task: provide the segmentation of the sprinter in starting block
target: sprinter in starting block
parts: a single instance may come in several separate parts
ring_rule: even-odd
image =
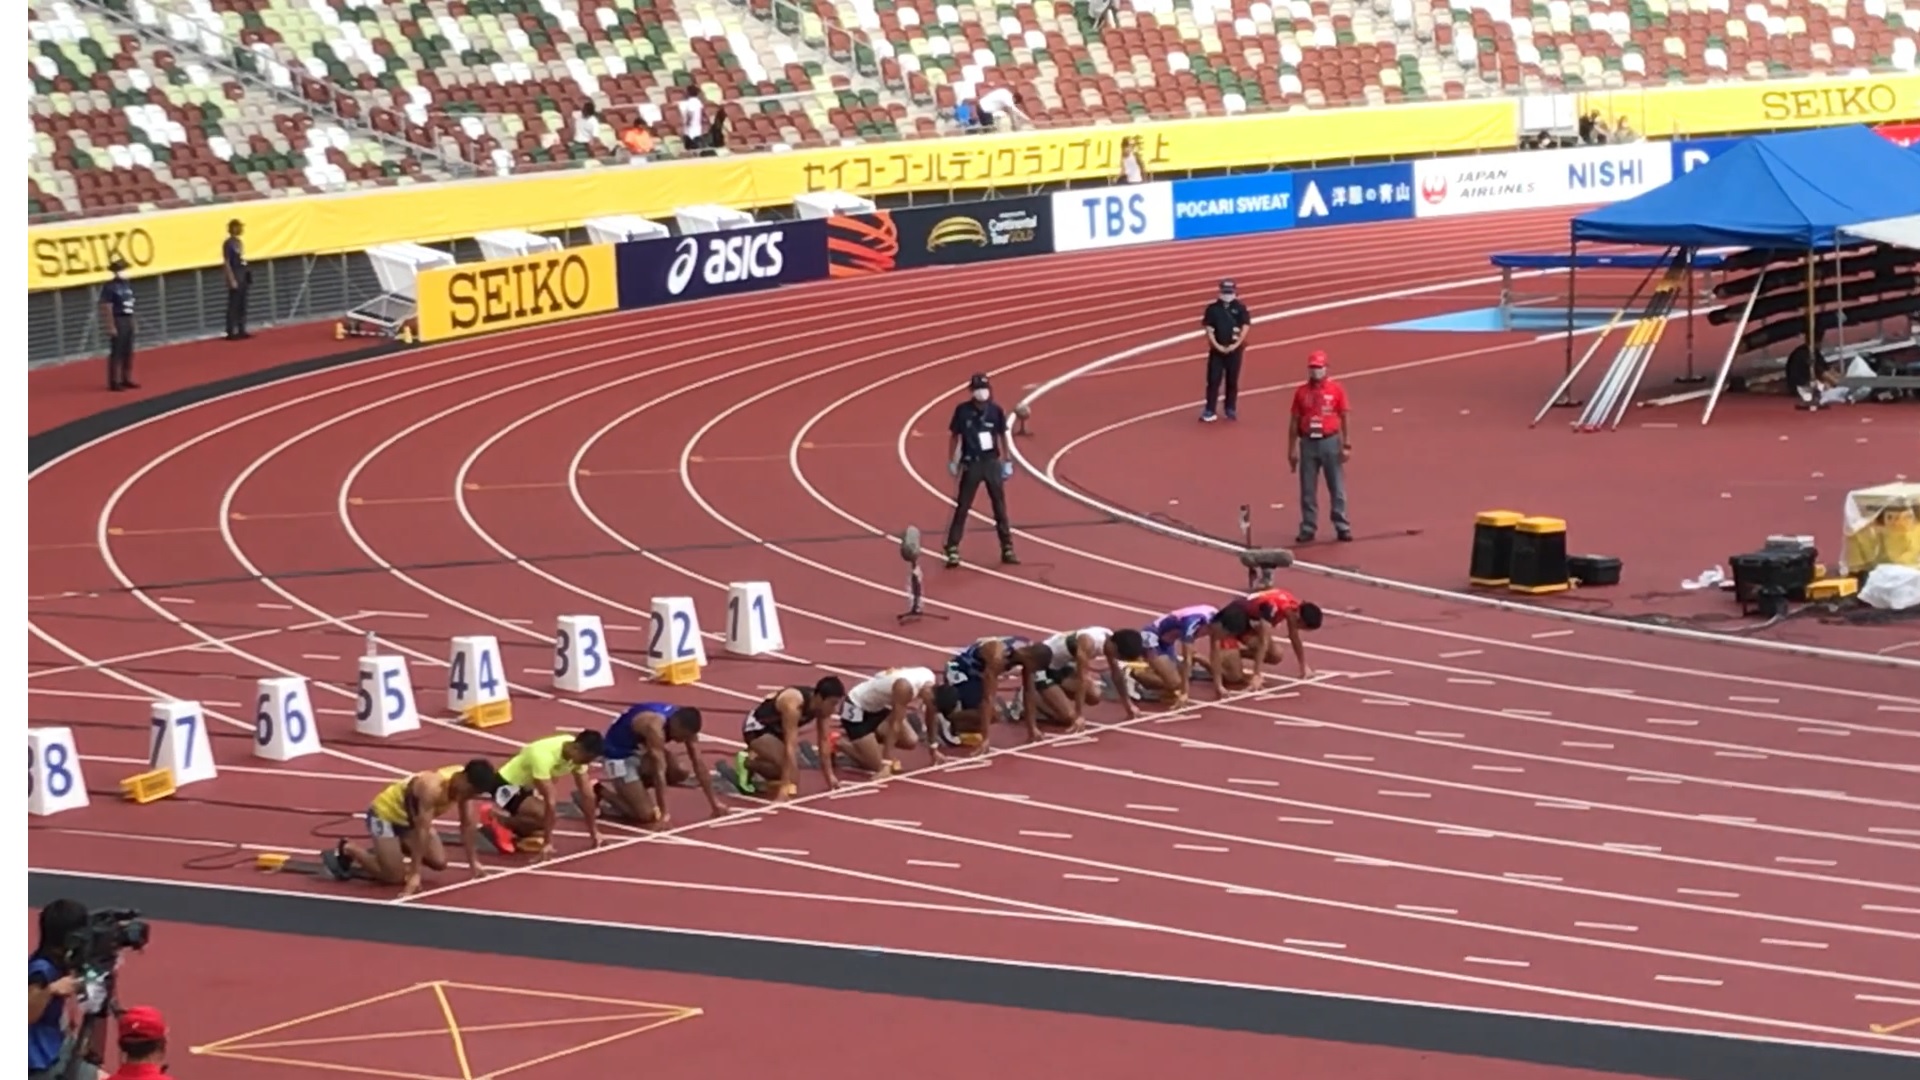
[[[1048,668],[1034,679],[1042,710],[1057,723],[1076,733],[1082,727],[1084,706],[1100,704],[1103,689],[1097,676],[1096,662],[1118,689],[1128,720],[1137,717],[1137,705],[1124,689],[1128,664],[1140,661],[1145,651],[1141,632],[1127,628],[1117,632],[1101,627],[1091,627],[1053,635],[1041,642],[1050,652]]]
[[[1037,722],[1037,678],[1050,668],[1052,649],[1019,637],[992,637],[977,640],[951,657],[945,667],[945,682],[957,693],[956,723],[972,731],[977,716],[981,741],[976,749],[983,752],[990,747],[990,720],[1002,712],[997,692],[1001,675],[1014,671],[1020,672],[1021,688],[1018,710],[1031,742],[1042,737]],[[1014,711],[1010,703],[1006,712]]]
[[[401,897],[411,896],[421,886],[421,867],[442,871],[448,866],[444,846],[434,827],[436,818],[457,806],[462,841],[467,851],[471,875],[477,880],[485,873],[476,851],[477,825],[473,802],[493,798],[504,786],[500,775],[488,761],[476,758],[464,764],[419,772],[389,784],[374,797],[365,815],[371,846],[362,849],[342,838],[333,850],[322,853],[321,862],[328,874],[338,881],[362,877],[401,888]]]
[[[724,778],[744,795],[758,795],[765,784],[776,802],[797,794],[796,773],[799,760],[799,736],[804,728],[813,727],[825,735],[827,723],[836,717],[848,692],[839,677],[825,676],[810,687],[789,687],[775,692],[755,706],[743,723],[742,733],[745,749],[738,754]],[[830,753],[818,754],[818,765],[829,790],[838,787]]]
[[[1157,695],[1173,708],[1180,708],[1189,700],[1193,669],[1197,663],[1206,669],[1209,677],[1218,685],[1218,673],[1214,671],[1212,651],[1200,655],[1196,645],[1203,637],[1210,638],[1218,608],[1205,604],[1189,606],[1169,613],[1151,622],[1141,633],[1145,648],[1144,666],[1133,675],[1140,687]]]
[[[884,670],[850,688],[840,712],[837,752],[861,769],[880,776],[899,769],[895,749],[911,751],[924,741],[932,765],[940,763],[939,740],[931,735],[937,715],[933,699],[938,680],[932,670],[922,667],[906,667]],[[918,731],[911,721],[916,711],[921,722]]]
[[[707,799],[712,817],[722,817],[730,811],[717,795],[710,771],[701,767],[697,744],[704,720],[699,709],[662,703],[642,703],[629,706],[605,731],[602,744],[602,767],[607,779],[593,786],[593,793],[602,806],[633,823],[664,827],[670,820],[665,791],[690,779],[697,781]],[[673,754],[671,744],[680,744],[689,765],[682,767]]]
[[[543,860],[553,855],[552,839],[557,815],[553,780],[571,773],[591,844],[596,849],[602,842],[598,826],[597,809],[585,768],[601,756],[604,743],[602,733],[588,729],[574,734],[557,734],[530,741],[498,770],[505,786],[499,799],[504,819],[490,807],[484,809],[480,827],[497,849],[505,853],[521,851],[538,853]]]
[[[1317,605],[1301,601],[1286,589],[1267,588],[1246,597],[1244,602],[1252,616],[1274,630],[1283,629],[1300,668],[1300,679],[1310,678],[1311,674],[1305,655],[1301,632],[1317,630],[1323,623],[1323,612]],[[1279,642],[1270,632],[1268,636],[1267,651],[1259,660],[1269,664],[1281,664],[1285,658]]]

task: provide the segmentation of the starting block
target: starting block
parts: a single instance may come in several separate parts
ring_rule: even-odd
[[[676,663],[671,663],[660,669],[656,669],[656,680],[669,685],[681,686],[697,684],[700,680],[700,666],[693,660]]]
[[[588,615],[559,616],[557,623],[553,676],[553,685],[558,690],[576,693],[610,688],[616,685],[602,623],[598,616]]]
[[[134,803],[144,805],[172,795],[177,791],[174,775],[170,770],[163,768],[133,775],[122,780],[119,785],[124,799]]]
[[[164,701],[155,703],[151,710],[152,739],[148,764],[151,771],[165,771],[170,777],[168,795],[174,788],[217,778],[217,770],[201,708],[196,701]]]
[[[29,813],[38,817],[89,806],[89,799],[80,760],[71,729],[64,727],[29,728]]]
[[[727,626],[725,644],[727,651],[736,655],[755,656],[780,651],[785,647],[778,615],[770,585],[765,582],[745,582],[730,584],[727,603]]]
[[[420,723],[406,658],[395,655],[367,655],[358,661],[358,687],[356,696],[355,729],[359,735],[377,738],[386,738],[420,729]]]
[[[505,703],[509,700],[507,685],[503,677],[503,665],[497,640],[493,636],[476,635],[456,637],[451,640],[447,685],[447,709],[468,719],[481,707]]]
[[[306,679],[298,676],[262,678],[257,685],[255,709],[254,755],[279,763],[321,752],[321,739],[315,723]]]
[[[647,660],[656,677],[661,677],[670,665],[690,663],[703,668],[708,662],[693,600],[688,597],[656,597],[652,600]]]
[[[463,723],[470,727],[482,730],[504,725],[512,721],[512,706],[510,700],[502,700],[482,705],[475,706],[462,713]]]
[[[1822,577],[1810,583],[1806,589],[1807,601],[1817,601],[1841,599],[1857,595],[1858,583],[1853,577]]]

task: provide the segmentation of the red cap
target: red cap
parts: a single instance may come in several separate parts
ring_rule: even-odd
[[[120,1014],[118,1022],[121,1040],[162,1041],[166,1038],[166,1026],[162,1015],[157,1009],[147,1006],[136,1006],[125,1010]]]
[[[1326,352],[1317,350],[1309,354],[1308,359],[1308,368],[1326,368],[1328,364]]]

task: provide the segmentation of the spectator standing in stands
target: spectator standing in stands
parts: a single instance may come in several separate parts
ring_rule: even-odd
[[[248,339],[252,336],[247,330],[248,302],[251,283],[251,270],[245,256],[243,237],[244,225],[238,218],[228,221],[227,235],[222,248],[224,273],[227,291],[225,322],[225,339],[231,341]]]
[[[584,103],[575,119],[572,140],[575,146],[592,156],[595,152],[600,134],[601,126],[596,105],[590,100]]]
[[[112,276],[100,292],[100,308],[109,342],[107,361],[109,389],[115,391],[139,388],[132,380],[135,327],[135,299],[133,290],[125,275],[126,262],[116,256],[108,265]]]
[[[957,405],[950,420],[949,473],[959,479],[954,512],[945,541],[945,564],[949,569],[961,566],[960,546],[967,520],[979,488],[986,486],[1001,547],[1001,563],[1017,565],[1004,495],[1004,484],[1013,472],[1007,445],[1008,429],[1005,411],[993,400],[988,375],[979,372],[970,378],[969,399]]]
[[[1224,388],[1225,416],[1230,420],[1237,420],[1238,385],[1251,318],[1249,311],[1239,299],[1234,281],[1224,280],[1219,283],[1218,297],[1204,310],[1202,324],[1208,347],[1205,406],[1200,418],[1204,422],[1214,422],[1217,418],[1216,408]]]
[[[1288,467],[1300,476],[1301,524],[1295,543],[1312,542],[1317,530],[1318,476],[1324,472],[1331,501],[1331,517],[1338,541],[1352,541],[1351,525],[1347,517],[1344,466],[1351,456],[1349,404],[1343,387],[1328,375],[1327,355],[1317,350],[1308,357],[1308,381],[1297,388],[1292,403],[1288,445]]]
[[[681,122],[681,135],[684,148],[689,153],[697,153],[704,148],[706,132],[705,104],[698,86],[688,86],[685,91],[683,98],[677,105]]]
[[[167,1055],[167,1030],[162,1014],[151,1006],[136,1006],[122,1011],[118,1020],[118,1044],[121,1054],[121,1066],[106,1080],[170,1080],[165,1059]]]
[[[1088,0],[1088,28],[1097,31],[1103,23],[1109,23],[1113,29],[1119,29],[1117,6],[1117,0]]]
[[[1627,117],[1621,116],[1616,119],[1609,141],[1616,144],[1629,143],[1637,141],[1639,137],[1631,126]]]
[[[731,119],[723,106],[715,109],[707,130],[706,152],[712,154],[724,149],[727,143],[727,127]]]
[[[976,109],[980,113],[983,126],[989,130],[998,130],[1000,117],[1006,116],[1009,130],[1033,126],[1033,122],[1021,109],[1022,97],[1018,92],[1008,87],[997,87],[980,96],[976,102]]]
[[[1120,183],[1134,185],[1144,183],[1146,178],[1145,170],[1139,156],[1139,141],[1137,136],[1124,137],[1121,143],[1121,170]]]

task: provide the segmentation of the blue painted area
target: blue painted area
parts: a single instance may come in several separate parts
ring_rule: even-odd
[[[1567,311],[1561,307],[1543,306],[1531,308],[1483,308],[1449,313],[1377,326],[1378,331],[1477,333],[1561,331],[1566,327]],[[1575,309],[1573,323],[1577,330],[1605,325],[1615,315],[1611,309]]]
[[[1292,173],[1276,172],[1272,173],[1174,181],[1173,188],[1174,212],[1174,236],[1176,240],[1289,230],[1294,224]]]
[[[1300,228],[1413,219],[1414,168],[1411,162],[1395,163],[1308,171],[1296,174],[1293,183],[1296,223]]]

